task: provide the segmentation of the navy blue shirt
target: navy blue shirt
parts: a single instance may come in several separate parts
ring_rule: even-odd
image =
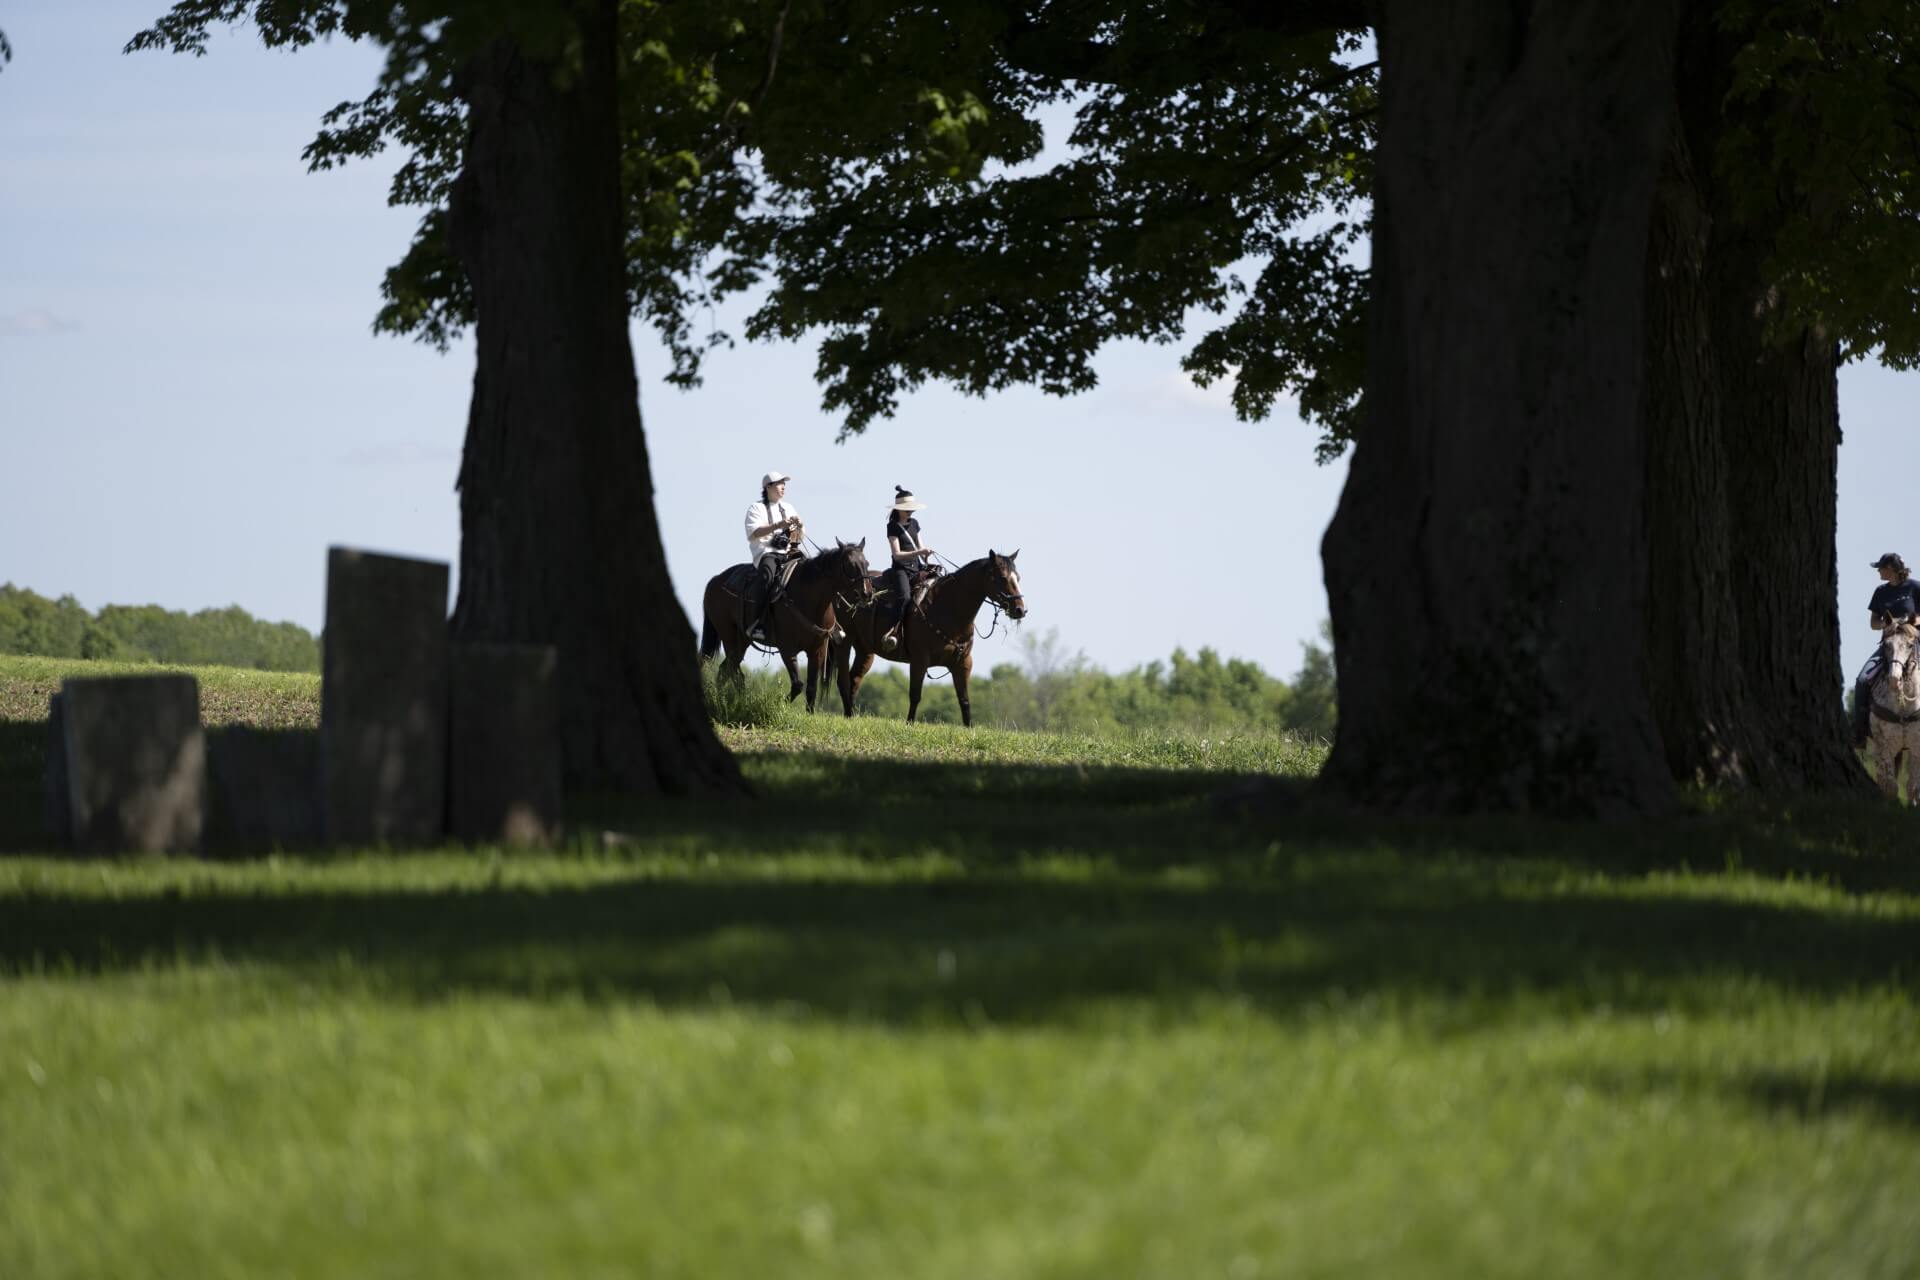
[[[1904,581],[1884,583],[1873,591],[1869,608],[1873,615],[1885,614],[1895,618],[1920,616],[1920,582],[1910,578]]]

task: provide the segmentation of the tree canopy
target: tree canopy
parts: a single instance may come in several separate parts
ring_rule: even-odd
[[[1358,4],[1264,6],[1215,0],[942,0],[895,5],[873,0],[625,0],[620,6],[629,298],[672,353],[671,382],[697,384],[703,352],[733,337],[702,322],[724,298],[767,285],[748,337],[817,340],[824,405],[858,433],[928,380],[978,394],[1022,383],[1067,395],[1094,384],[1093,355],[1113,340],[1188,341],[1183,364],[1202,385],[1229,378],[1237,413],[1258,420],[1287,400],[1320,429],[1323,457],[1343,449],[1359,418],[1369,274],[1365,254],[1379,83]],[[1708,163],[1750,203],[1794,199],[1798,214],[1766,249],[1785,327],[1819,326],[1854,356],[1875,352],[1901,368],[1920,360],[1920,164],[1910,117],[1920,98],[1914,7],[1901,0],[1846,5],[1722,0],[1716,13],[1739,73],[1728,106],[1753,107]],[[376,329],[443,345],[473,321],[471,295],[445,239],[446,208],[462,136],[456,71],[478,42],[505,29],[534,48],[566,49],[572,28],[566,7],[464,0],[183,0],[128,46],[204,52],[210,25],[252,19],[267,44],[297,46],[334,35],[378,40],[389,55],[375,90],[328,113],[305,157],[316,170],[402,146],[391,201],[423,210],[415,240],[386,276]],[[1066,119],[1071,129],[1044,158],[1045,125]]]
[[[1350,433],[1359,393],[1365,277],[1354,250],[1364,238],[1376,71],[1351,24],[1354,6],[1320,4],[1278,23],[1261,6],[1176,0],[1042,5],[965,0],[900,5],[871,0],[731,0],[699,5],[627,0],[621,6],[623,145],[630,301],[673,353],[672,381],[697,383],[702,353],[732,336],[697,324],[716,302],[765,282],[770,288],[747,334],[792,339],[818,331],[826,403],[854,433],[893,411],[911,388],[938,379],[977,393],[1028,382],[1062,395],[1093,385],[1092,356],[1112,339],[1179,340],[1196,313],[1225,317],[1188,352],[1187,365],[1202,382],[1231,377],[1241,414],[1258,417],[1287,395],[1334,440]],[[447,244],[446,213],[463,134],[458,69],[479,43],[505,28],[528,47],[566,50],[572,27],[565,7],[440,0],[393,4],[351,0],[182,0],[127,46],[203,53],[211,25],[251,19],[268,45],[296,47],[336,35],[380,42],[388,57],[375,90],[328,113],[305,158],[318,170],[397,146],[407,149],[389,198],[424,211],[414,241],[386,277],[376,329],[443,345],[473,321],[471,294]],[[1074,118],[1066,160],[1040,166],[1045,122],[1066,112]]]

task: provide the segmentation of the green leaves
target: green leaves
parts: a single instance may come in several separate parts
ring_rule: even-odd
[[[1744,222],[1776,229],[1761,249],[1775,292],[1767,300],[1772,326],[1784,336],[1812,327],[1840,344],[1845,359],[1876,352],[1896,368],[1920,364],[1920,11],[1904,0],[1854,0],[1842,6],[1807,0],[1768,4],[1731,0],[1719,9],[1719,24],[1732,49],[1732,87],[1722,108],[1728,125],[1714,162],[1714,174]]]
[[[628,211],[627,296],[671,350],[675,383],[697,384],[703,352],[732,339],[692,320],[741,289],[772,286],[748,327],[750,337],[818,340],[825,403],[853,433],[896,410],[901,395],[932,379],[978,394],[1024,382],[1066,395],[1094,385],[1093,355],[1113,339],[1176,340],[1198,315],[1229,317],[1190,350],[1187,367],[1204,380],[1237,371],[1236,410],[1259,418],[1288,396],[1321,425],[1329,448],[1348,436],[1356,412],[1364,271],[1352,258],[1366,221],[1376,69],[1357,60],[1351,34],[1301,31],[1252,7],[1173,0],[1100,0],[1034,9],[1000,0],[710,0],[622,0],[622,177]],[[465,57],[497,38],[565,64],[578,50],[568,7],[525,0],[182,0],[128,46],[203,53],[210,24],[253,21],[266,43],[296,47],[333,35],[380,42],[388,58],[375,90],[328,113],[304,158],[320,170],[399,146],[407,151],[389,199],[424,210],[414,241],[385,278],[376,329],[445,346],[473,319],[470,293],[447,244],[445,219],[465,135],[458,74]],[[1072,113],[1065,154],[1036,171],[1048,120]],[[1251,292],[1234,273],[1256,267]]]
[[[1177,340],[1199,315],[1234,315],[1193,349],[1187,367],[1204,379],[1240,370],[1235,403],[1243,416],[1263,417],[1283,395],[1294,396],[1333,442],[1349,434],[1358,394],[1365,273],[1351,258],[1364,233],[1376,68],[1354,64],[1352,42],[1334,32],[1281,38],[1252,20],[1195,22],[1178,5],[1109,2],[1075,7],[1043,32],[962,3],[898,7],[878,46],[852,52],[914,95],[869,94],[857,112],[815,120],[803,135],[775,128],[759,136],[773,207],[752,217],[741,241],[772,259],[774,292],[748,326],[750,337],[818,337],[825,404],[855,433],[896,410],[901,395],[932,379],[977,395],[1021,382],[1066,395],[1094,385],[1093,356],[1113,339]],[[1043,121],[1072,112],[1066,153],[1040,172],[1017,167],[1038,154]],[[1251,262],[1260,272],[1250,300],[1234,274]],[[930,149],[913,111],[935,107]],[[935,50],[922,65],[901,50]]]

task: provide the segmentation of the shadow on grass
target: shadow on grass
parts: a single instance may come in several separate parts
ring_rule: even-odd
[[[1525,1012],[1672,1009],[1721,1010],[1769,993],[1826,996],[1899,985],[1920,944],[1920,921],[1698,897],[1613,897],[1601,892],[1506,896],[1486,866],[1477,875],[1386,854],[1299,858],[1275,867],[1268,881],[1188,888],[1137,875],[1070,883],[1005,874],[906,884],[838,881],[622,880],[588,887],[252,894],[196,885],[189,893],[110,898],[35,892],[0,900],[0,968],[99,975],[202,960],[270,966],[303,981],[364,983],[423,1001],[474,993],[705,1005],[719,999],[889,1024],[975,1018],[1025,1025],[1075,1017],[1116,999],[1178,1013],[1207,997],[1233,999],[1282,1019],[1365,1005],[1414,1018],[1437,1031],[1465,1029]]]
[[[596,856],[602,829],[642,853],[692,854],[678,875],[577,886],[305,891],[262,878],[258,894],[214,880],[116,898],[29,888],[0,900],[0,970],[107,974],[212,957],[270,967],[303,982],[367,982],[425,1001],[471,992],[706,1005],[722,999],[887,1024],[977,1018],[1027,1025],[1081,1016],[1117,1001],[1176,1011],[1200,999],[1233,999],[1282,1019],[1369,1004],[1447,1029],[1551,1009],[1723,1008],[1757,990],[1832,996],[1899,984],[1920,951],[1920,922],[1905,914],[1817,908],[1796,891],[1758,901],[1621,878],[1659,869],[1735,867],[1782,881],[1816,878],[1853,892],[1920,890],[1911,817],[1885,806],[1853,801],[1787,809],[1747,806],[1627,827],[1508,821],[1417,823],[1297,810],[1258,818],[1223,814],[1210,798],[1243,778],[1221,773],[1045,764],[911,763],[793,752],[748,759],[758,799],[725,805],[575,800],[573,818]],[[35,847],[44,725],[0,724],[0,848]],[[798,872],[788,880],[728,875],[728,860],[810,856],[871,861],[874,877]],[[885,868],[904,854],[937,854],[940,878],[888,881]]]
[[[1605,1095],[1635,1099],[1664,1094],[1706,1094],[1809,1122],[1855,1115],[1872,1123],[1893,1123],[1920,1129],[1920,1082],[1910,1077],[1882,1078],[1851,1069],[1690,1072],[1669,1068],[1650,1068],[1631,1072],[1582,1073],[1580,1083]]]

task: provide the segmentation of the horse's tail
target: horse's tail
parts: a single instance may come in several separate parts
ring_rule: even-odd
[[[721,640],[710,614],[706,614],[703,620],[699,651],[701,659],[711,659],[720,652]]]

